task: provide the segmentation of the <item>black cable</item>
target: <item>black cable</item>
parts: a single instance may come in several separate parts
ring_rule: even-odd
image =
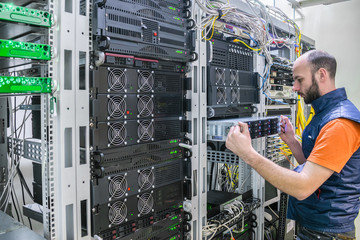
[[[212,181],[213,175],[212,177],[213,173],[212,175],[214,168],[214,164],[216,163],[211,163],[210,172],[209,183],[211,183],[207,185],[209,185],[209,189],[207,190],[211,190],[211,187]]]
[[[25,205],[26,204],[25,199],[24,190],[24,186],[22,182],[20,180],[21,186],[22,195],[23,205]],[[33,230],[32,228],[32,224],[30,219],[31,218],[27,217],[29,222],[30,229]]]
[[[18,164],[17,169],[18,175],[21,183],[24,184],[25,189],[28,194],[33,201],[34,201],[34,198],[29,188],[23,175],[22,172],[19,167],[20,164]]]

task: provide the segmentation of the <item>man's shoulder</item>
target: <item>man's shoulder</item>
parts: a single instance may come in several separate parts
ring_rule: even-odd
[[[322,120],[324,127],[328,123],[337,119],[346,119],[350,120],[354,122],[360,123],[360,112],[356,106],[349,100],[347,98],[347,100],[339,102],[336,106],[324,116],[323,121]]]

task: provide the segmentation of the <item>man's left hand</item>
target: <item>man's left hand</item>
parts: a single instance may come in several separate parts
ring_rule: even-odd
[[[241,158],[241,159],[245,160],[247,155],[248,156],[255,151],[252,146],[251,143],[251,139],[248,127],[249,126],[245,123],[239,122],[238,125],[231,127],[226,140],[226,147]]]

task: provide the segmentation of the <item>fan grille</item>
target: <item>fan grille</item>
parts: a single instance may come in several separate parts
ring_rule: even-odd
[[[110,124],[108,130],[108,140],[110,145],[120,145],[123,143],[124,143],[127,133],[125,126],[125,124],[121,123],[112,123],[114,124]]]
[[[118,92],[124,90],[127,83],[127,77],[125,71],[127,70],[124,70],[116,68],[110,69],[109,67],[108,78],[108,85],[110,90]]]
[[[232,88],[231,91],[231,102],[234,103],[238,103],[240,100],[240,92],[238,88]]]
[[[239,83],[238,72],[236,71],[230,71],[230,85],[235,86],[239,85]]]
[[[139,116],[144,117],[150,116],[153,112],[154,108],[154,103],[151,97],[146,95],[139,97],[138,102],[138,106],[137,104]]]
[[[146,214],[150,213],[153,207],[154,201],[153,197],[152,197],[151,193],[145,193],[141,195],[138,200],[138,208],[139,214]]]
[[[139,186],[140,190],[146,190],[151,188],[154,184],[154,180],[155,180],[153,171],[151,170],[153,169],[144,169],[139,172],[138,181]]]
[[[127,207],[124,202],[120,201],[118,201],[116,202],[110,206],[109,213],[108,215],[110,223],[113,225],[117,225],[121,223],[125,220],[127,213]]]
[[[112,177],[109,182],[109,194],[111,198],[119,198],[125,195],[127,188],[127,181],[124,175],[117,175],[119,176]]]
[[[217,93],[216,91],[217,99],[217,104],[225,104],[226,102],[226,92],[225,88],[217,88]]]
[[[225,83],[225,71],[223,69],[217,68],[216,69],[216,85],[224,85]]]
[[[149,92],[153,89],[154,83],[154,77],[153,72],[145,71],[138,71],[138,86],[140,91],[145,92]]]
[[[108,101],[108,113],[110,118],[118,119],[124,116],[126,111],[126,102],[124,97],[120,96],[112,96],[114,97],[110,97]]]
[[[154,132],[154,126],[152,121],[150,120],[139,121],[138,132],[138,136],[140,141],[149,141],[152,139]]]

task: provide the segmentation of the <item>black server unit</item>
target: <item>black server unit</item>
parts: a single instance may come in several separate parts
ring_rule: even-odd
[[[253,52],[241,44],[232,42],[228,39],[225,39],[221,34],[216,35],[207,46],[208,59],[207,74],[207,89],[208,118],[217,117],[238,117],[251,116],[254,110],[251,104],[259,103],[259,91],[258,86],[259,78],[258,74],[253,72]]]
[[[95,1],[94,8],[94,14],[93,29],[96,49],[108,52],[119,53],[136,56],[165,59],[175,61],[188,61],[195,57],[196,53],[193,52],[193,34],[188,30],[195,26],[195,22],[190,19],[191,13],[189,9],[191,5],[190,0],[184,1],[172,1],[150,0],[137,1],[125,0],[108,0],[106,1]]]

